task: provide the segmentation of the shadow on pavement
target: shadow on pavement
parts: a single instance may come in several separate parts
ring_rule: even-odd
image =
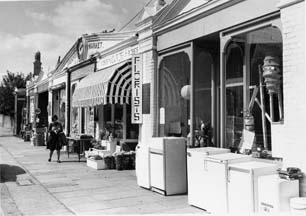
[[[26,173],[25,170],[18,166],[5,164],[0,164],[1,182],[15,182],[17,178],[17,174],[18,175]]]

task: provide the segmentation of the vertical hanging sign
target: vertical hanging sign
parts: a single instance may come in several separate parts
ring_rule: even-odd
[[[143,71],[142,56],[140,55],[134,55],[132,58],[132,105],[131,122],[135,124],[141,124],[142,122],[142,75]]]

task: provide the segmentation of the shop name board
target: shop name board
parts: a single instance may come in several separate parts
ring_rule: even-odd
[[[89,42],[88,45],[88,49],[98,49],[102,48],[103,42],[101,41],[99,42]]]
[[[106,56],[101,59],[98,60],[97,65],[97,70],[100,70],[104,68],[108,67],[126,60],[130,59],[133,55],[138,54],[138,46],[133,46],[135,47],[130,47],[116,53],[109,55]]]
[[[143,74],[142,65],[142,56],[140,55],[136,55],[132,57],[132,105],[131,122],[135,124],[141,124],[142,122],[142,72]]]

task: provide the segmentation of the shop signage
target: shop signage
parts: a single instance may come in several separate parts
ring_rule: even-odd
[[[132,46],[134,47],[129,47],[118,52],[113,54],[102,57],[102,59],[98,59],[97,64],[97,70],[101,70],[102,69],[113,65],[129,59],[134,55],[138,54],[138,46]]]
[[[140,55],[136,55],[132,57],[132,109],[131,118],[132,116],[131,122],[135,124],[141,124],[142,122],[142,72],[143,74],[142,65],[142,56]]]

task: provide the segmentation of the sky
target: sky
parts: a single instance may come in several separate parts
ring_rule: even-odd
[[[98,32],[105,30],[119,29],[140,11],[149,0],[57,0],[15,1],[16,0],[4,1],[0,1],[0,78],[8,70],[15,73],[20,72],[27,74],[33,71],[33,65],[35,52],[40,51],[43,70],[47,72],[54,69],[59,55],[63,57],[73,44],[82,34]]]

